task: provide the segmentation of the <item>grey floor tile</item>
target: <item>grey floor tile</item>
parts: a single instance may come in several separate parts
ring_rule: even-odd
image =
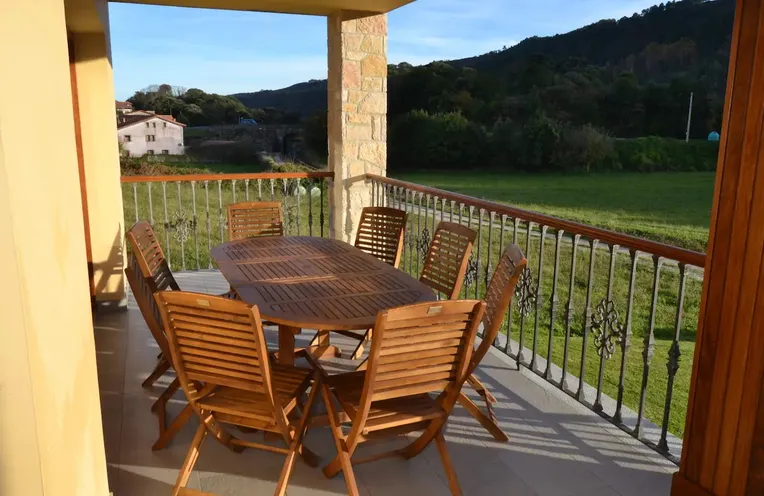
[[[457,406],[446,428],[447,445],[464,494],[523,496],[668,496],[672,474],[677,467],[619,429],[553,389],[546,388],[499,357],[489,354],[477,374],[499,401],[494,407],[499,423],[511,439],[509,444],[497,443],[465,410]],[[193,419],[167,449],[153,453],[150,448],[158,434],[158,423],[149,406],[173,378],[168,374],[147,391],[140,384],[155,366],[158,348],[133,300],[128,301],[128,312],[98,317],[95,327],[97,359],[110,488],[117,496],[169,494],[199,421]],[[249,449],[237,455],[208,437],[189,486],[221,495],[271,494],[285,458],[279,454]],[[366,496],[413,496],[450,494],[440,458],[433,445],[412,460],[390,458],[355,467],[360,493]],[[346,495],[343,476],[327,480],[319,468],[312,468],[298,460],[290,482],[289,495]],[[226,280],[215,271],[177,273],[180,285],[185,289],[218,294],[229,289]],[[305,443],[327,463],[337,454],[328,429],[314,429],[309,432]],[[333,359],[328,367],[335,371],[352,370],[357,364],[344,358]],[[402,436],[394,441],[398,446],[361,446],[359,454],[402,446],[411,440]],[[332,336],[332,342],[347,352],[357,343],[346,338]],[[168,405],[171,418],[185,405],[181,393]],[[305,346],[314,333],[306,330],[297,338],[298,346]],[[276,346],[277,334],[272,329],[265,332],[271,346]],[[482,400],[468,388],[467,394],[483,409]],[[241,438],[260,434],[233,433]]]

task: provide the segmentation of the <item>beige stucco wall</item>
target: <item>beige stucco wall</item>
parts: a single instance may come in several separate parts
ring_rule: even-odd
[[[0,282],[0,428],[0,493],[4,496],[70,495],[103,496],[108,494],[93,337],[75,141],[72,113],[64,6],[63,0],[0,1],[0,60],[4,68],[0,82]],[[27,130],[39,127],[40,116],[56,116],[56,130],[42,137]]]
[[[363,207],[371,206],[371,187],[365,180],[366,172],[385,176],[387,153],[386,119],[387,107],[387,15],[380,15],[354,19],[348,13],[340,13],[328,17],[328,113],[329,167],[335,174],[330,196],[331,220],[331,237],[349,242],[353,241]]]
[[[87,196],[88,217],[96,301],[117,301],[125,298],[124,261],[123,241],[124,237],[122,193],[120,183],[119,154],[116,135],[117,131],[114,107],[113,73],[107,29],[99,33],[74,33],[73,38],[83,158]]]
[[[125,151],[129,152],[130,156],[142,156],[150,150],[156,155],[161,155],[165,149],[171,155],[183,154],[185,149],[184,144],[184,127],[159,118],[154,118],[123,127],[118,130],[118,139]],[[146,135],[155,135],[155,141],[146,141]],[[130,136],[130,141],[126,141],[126,136]]]

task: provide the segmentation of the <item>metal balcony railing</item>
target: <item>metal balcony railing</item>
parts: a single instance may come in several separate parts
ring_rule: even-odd
[[[705,254],[626,235],[496,203],[376,175],[365,176],[372,186],[372,204],[395,207],[409,212],[401,269],[415,275],[420,272],[432,233],[439,221],[448,220],[469,226],[479,233],[469,262],[463,295],[482,299],[496,261],[509,241],[521,245],[529,261],[509,310],[504,335],[493,344],[520,366],[528,369],[677,463],[683,434]],[[664,355],[657,364],[657,351]]]
[[[285,231],[286,235],[327,236],[329,215],[327,184],[334,174],[329,172],[298,172],[291,173],[223,174],[159,176],[122,176],[122,181],[125,223],[128,227],[139,220],[149,220],[162,244],[170,267],[175,270],[200,269],[213,268],[210,249],[227,240],[226,205],[240,201],[280,201],[283,206]]]

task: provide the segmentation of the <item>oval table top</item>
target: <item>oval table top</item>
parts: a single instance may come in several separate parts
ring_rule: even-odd
[[[263,319],[291,327],[322,330],[355,330],[372,328],[378,311],[403,305],[435,300],[436,296],[429,287],[405,273],[346,243],[326,238],[298,237],[262,237],[232,241],[213,247],[211,254],[221,272],[241,298],[249,304],[257,305]]]

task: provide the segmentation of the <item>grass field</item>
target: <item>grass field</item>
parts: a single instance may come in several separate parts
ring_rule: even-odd
[[[510,173],[467,172],[463,173],[417,172],[390,174],[399,179],[499,202],[560,217],[699,251],[706,249],[715,176],[713,172],[634,174],[629,173],[590,175],[529,175]]]

